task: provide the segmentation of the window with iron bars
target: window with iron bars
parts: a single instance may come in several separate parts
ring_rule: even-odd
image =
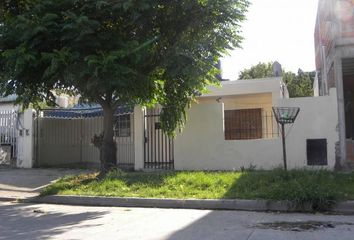
[[[125,114],[127,115],[119,115],[115,116],[115,120],[114,131],[116,137],[130,137],[131,135],[131,119],[129,114]]]
[[[275,138],[279,136],[279,132],[278,127],[274,119],[272,111],[267,112],[259,108],[254,109],[227,110],[226,109],[224,113],[225,135],[225,140],[243,140]]]

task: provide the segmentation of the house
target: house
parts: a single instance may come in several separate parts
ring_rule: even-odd
[[[354,108],[353,104],[354,98],[354,14],[353,16],[354,5],[353,1],[327,0],[320,0],[318,6],[317,19],[315,29],[316,70],[317,70],[318,79],[315,85],[318,86],[315,95],[325,96],[329,94],[331,88],[335,88],[337,94],[338,122],[338,128],[339,142],[337,152],[337,163],[338,167],[344,167],[353,165],[354,161]]]
[[[162,108],[147,109],[139,106],[132,108],[116,109],[115,139],[117,148],[117,164],[122,167],[133,168],[137,170],[152,169],[200,170],[238,170],[246,168],[269,169],[281,167],[283,162],[281,134],[272,110],[273,107],[300,107],[300,112],[294,124],[286,126],[286,136],[288,163],[288,168],[334,169],[336,161],[336,144],[339,140],[337,129],[338,122],[336,89],[330,89],[327,96],[299,98],[288,98],[288,93],[281,77],[232,81],[222,81],[219,87],[214,86],[209,88],[209,92],[199,97],[189,110],[185,128],[172,139],[161,130],[160,116]],[[18,166],[26,167],[39,166],[70,166],[77,165],[96,166],[99,162],[99,150],[90,142],[93,136],[102,133],[102,118],[101,109],[83,109],[47,110],[34,118],[30,111],[24,118],[30,136],[23,136],[34,153],[24,154],[18,160]]]
[[[318,168],[333,169],[335,165],[335,146],[339,136],[336,131],[337,119],[336,93],[332,88],[329,95],[324,97],[289,98],[286,88],[281,77],[275,78],[244,80],[222,82],[222,88],[211,87],[209,93],[200,97],[197,104],[193,105],[189,111],[186,126],[182,133],[177,134],[174,145],[174,156],[175,170],[225,170],[247,168],[270,169],[282,166],[282,146],[279,129],[272,111],[272,107],[300,107],[300,112],[294,124],[286,127],[286,137],[289,168]]]

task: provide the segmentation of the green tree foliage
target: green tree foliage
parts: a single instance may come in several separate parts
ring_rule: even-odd
[[[289,93],[290,97],[304,97],[313,96],[313,84],[315,76],[315,72],[303,72],[300,68],[297,74],[290,72],[285,72],[283,69],[283,81],[287,86]],[[268,63],[260,63],[256,65],[251,67],[250,69],[246,69],[240,72],[239,77],[240,80],[254,79],[261,78],[274,77],[273,67],[273,61]]]
[[[256,65],[248,69],[245,69],[239,73],[239,79],[243,79],[244,80],[249,79],[264,78],[268,77],[272,77],[274,76],[272,67],[273,63],[271,62],[267,63],[259,63]]]
[[[303,72],[299,69],[298,74],[295,74],[291,72],[287,72],[283,73],[283,80],[287,86],[289,93],[290,97],[304,97],[313,96],[313,85],[314,77],[315,77],[313,72]]]
[[[0,89],[5,96],[15,92],[26,106],[32,102],[53,101],[52,89],[61,89],[81,96],[89,101],[98,103],[102,106],[104,114],[104,132],[102,138],[101,161],[104,170],[116,163],[113,136],[113,117],[114,109],[121,104],[162,105],[164,109],[161,117],[163,129],[173,136],[175,129],[183,126],[185,119],[185,110],[195,98],[198,93],[203,92],[208,84],[217,83],[216,75],[218,71],[215,67],[218,59],[228,50],[239,46],[242,39],[240,35],[240,25],[249,4],[247,0],[70,0],[6,0],[3,9],[5,23],[0,25],[0,66],[3,73],[0,82]]]

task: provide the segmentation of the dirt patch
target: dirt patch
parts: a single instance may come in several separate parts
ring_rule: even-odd
[[[334,228],[338,226],[345,225],[354,225],[354,223],[342,222],[338,222],[306,221],[299,221],[295,222],[281,222],[261,223],[253,226],[256,228],[263,229],[270,229],[284,231],[291,231],[298,232],[309,231],[313,231],[327,229]]]

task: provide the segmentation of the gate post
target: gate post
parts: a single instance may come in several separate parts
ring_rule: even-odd
[[[144,167],[144,109],[140,106],[135,106],[134,109],[134,159],[135,157],[134,165],[134,169],[137,170],[142,170]]]
[[[33,123],[33,109],[26,109],[21,115],[18,120],[21,124],[19,124],[19,128],[20,132],[18,139],[18,149],[17,162],[16,166],[20,168],[32,168],[34,163],[33,158],[34,160],[33,151],[34,146]]]

